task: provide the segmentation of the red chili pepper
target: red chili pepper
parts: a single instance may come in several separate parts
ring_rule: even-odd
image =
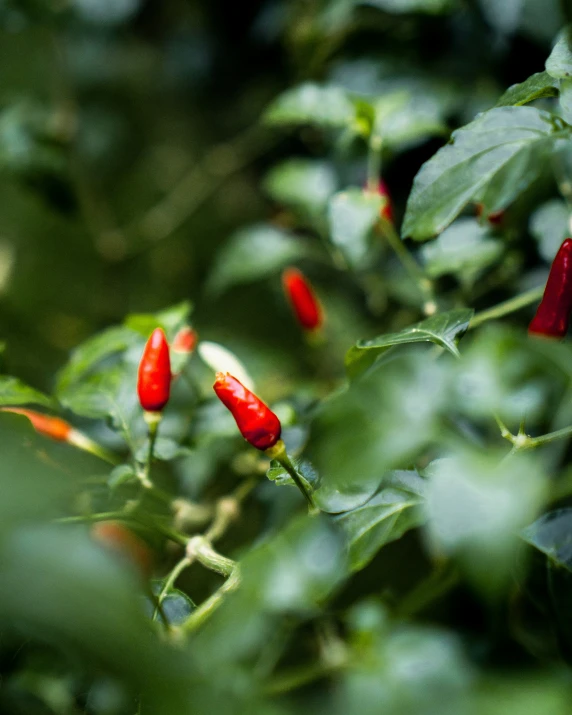
[[[323,325],[323,311],[310,283],[298,269],[294,268],[288,268],[283,272],[282,279],[285,292],[300,325],[306,330],[311,331],[317,330]]]
[[[197,333],[189,326],[185,326],[178,331],[171,345],[173,351],[187,354],[188,353],[192,353],[197,343],[198,339]]]
[[[500,226],[503,220],[505,213],[506,212],[502,210],[490,213],[487,217],[487,220],[491,225],[496,226]],[[483,203],[478,203],[476,206],[476,214],[479,219],[482,217],[484,209]]]
[[[543,335],[548,337],[561,338],[565,336],[568,328],[569,319],[572,308],[572,238],[567,238],[562,244],[552,264],[542,300],[528,329],[529,334]]]
[[[23,415],[28,418],[35,430],[39,433],[56,441],[69,442],[75,429],[67,422],[60,418],[47,415],[28,409],[22,408],[2,407],[1,411],[19,414]]]
[[[243,437],[253,446],[260,450],[265,450],[273,446],[279,441],[281,433],[281,425],[277,416],[269,409],[267,405],[263,402],[234,377],[227,373],[218,372],[213,388],[219,398],[232,414]]]
[[[389,191],[386,183],[381,179],[380,180],[377,187],[377,191],[381,198],[382,198],[383,202],[380,212],[381,218],[393,223],[394,214],[393,216],[393,208],[391,199]]]
[[[162,328],[155,328],[145,347],[139,366],[137,390],[141,406],[146,412],[160,412],[165,406],[169,400],[171,381],[172,377],[170,363],[169,346]]]

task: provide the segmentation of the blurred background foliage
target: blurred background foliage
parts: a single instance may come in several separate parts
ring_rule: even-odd
[[[145,429],[135,398],[135,373],[145,336],[160,322],[172,338],[189,313],[203,343],[218,342],[235,353],[283,420],[285,441],[300,462],[323,516],[296,516],[302,501],[276,464],[245,505],[243,516],[220,541],[221,552],[241,561],[242,585],[189,641],[169,643],[148,626],[152,600],[134,564],[111,556],[90,539],[82,517],[139,505],[131,465],[114,468],[36,436],[19,417],[1,415],[0,530],[1,712],[49,714],[320,712],[405,715],[566,715],[571,698],[571,475],[565,441],[507,457],[493,414],[516,432],[521,418],[536,435],[571,424],[571,345],[530,342],[524,334],[531,307],[499,324],[468,332],[458,361],[456,339],[466,331],[472,308],[485,309],[541,282],[566,230],[569,213],[562,178],[540,169],[538,181],[511,205],[501,225],[476,219],[472,207],[433,241],[414,250],[438,294],[431,296],[405,272],[387,244],[370,240],[381,200],[362,191],[368,175],[368,138],[373,127],[383,135],[378,172],[389,185],[399,227],[414,176],[455,129],[496,104],[508,86],[542,70],[555,35],[572,16],[567,0],[260,0],[235,4],[222,0],[0,0],[0,323],[3,328],[2,370],[57,398],[69,417],[110,449],[146,453]],[[212,373],[205,349],[190,360],[191,384],[177,380],[157,446],[156,480],[173,497],[196,500],[205,510],[252,474],[263,476],[268,464],[243,445],[227,412],[209,397]],[[308,346],[291,316],[280,288],[280,271],[292,262],[302,267],[315,284],[328,316],[326,346]],[[164,579],[180,556],[164,529],[174,510],[178,529],[200,530],[180,505],[147,500],[135,530],[155,551],[155,578]],[[194,563],[164,604],[170,622],[179,626],[222,584],[220,576]],[[422,342],[387,354],[382,365],[344,391],[344,355],[357,339],[390,334],[354,349],[349,367],[357,373],[397,342]],[[435,296],[442,310],[411,341],[406,327],[430,315]],[[57,403],[11,383],[12,394],[47,408]],[[543,98],[538,105],[553,110],[556,100]],[[119,325],[91,343],[91,335]]]

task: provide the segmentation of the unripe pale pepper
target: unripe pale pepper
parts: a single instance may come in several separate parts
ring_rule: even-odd
[[[281,433],[281,425],[280,421],[270,408],[233,376],[228,373],[218,372],[213,389],[223,404],[230,410],[243,437],[253,446],[260,450],[265,450],[272,447],[279,441]]]
[[[529,326],[528,330],[529,334],[539,335],[547,337],[558,338],[564,337],[567,333],[570,315],[572,308],[572,238],[567,238],[562,244],[555,257],[551,266],[543,297],[534,317]]]
[[[161,412],[169,400],[172,376],[170,363],[169,346],[162,328],[155,328],[146,345],[139,365],[137,389],[140,403],[143,409],[148,412]]]

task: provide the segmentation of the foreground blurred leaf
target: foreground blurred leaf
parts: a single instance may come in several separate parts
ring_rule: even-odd
[[[546,72],[541,72],[532,75],[522,83],[512,85],[500,98],[496,106],[520,106],[541,98],[558,96],[558,81]]]
[[[313,420],[306,454],[320,475],[321,483],[314,496],[319,507],[332,513],[350,510],[362,505],[377,489],[385,472],[408,463],[420,449],[433,439],[438,429],[440,412],[447,400],[446,373],[442,363],[428,362],[420,354],[403,354],[386,363],[383,367],[367,374],[322,404]]]
[[[406,87],[383,96],[375,102],[375,130],[383,139],[383,146],[393,148],[415,144],[431,136],[447,133],[447,128],[443,121],[442,114],[443,107],[439,97],[432,95],[429,91],[423,92],[420,87],[412,87],[411,92]]]
[[[398,471],[384,476],[379,491],[363,505],[335,517],[336,522],[341,525],[347,535],[351,570],[358,570],[364,567],[375,555],[378,550],[386,544],[400,538],[407,531],[423,523],[424,517],[419,507],[422,501],[425,484],[416,472]]]
[[[543,158],[552,148],[556,131],[552,115],[530,107],[500,107],[481,114],[473,122],[454,132],[449,143],[438,151],[421,169],[417,175],[408,202],[401,234],[422,241],[439,233],[458,215],[465,205],[486,188],[494,195],[481,197],[485,213],[503,209],[537,178],[542,168]]]
[[[432,342],[444,348],[457,357],[460,356],[455,342],[467,330],[469,322],[473,314],[472,309],[461,309],[439,314],[426,319],[397,333],[392,333],[368,340],[362,340],[349,350],[345,359],[346,368],[349,376],[354,378],[362,373],[375,362],[378,357],[393,346],[411,343]]]
[[[291,263],[312,255],[313,251],[305,241],[277,228],[262,224],[241,230],[232,236],[220,252],[209,279],[208,286],[213,293],[218,294],[235,285],[249,282],[269,276]]]
[[[325,210],[329,198],[336,191],[338,182],[336,175],[331,164],[327,162],[303,159],[290,159],[274,167],[265,178],[264,187],[273,200],[292,208],[310,218],[318,216]]]
[[[437,554],[456,558],[470,581],[486,596],[496,596],[509,584],[519,542],[517,533],[543,506],[547,484],[538,463],[528,455],[514,455],[509,460],[501,458],[505,455],[489,451],[488,453],[464,451],[433,462],[427,470],[428,484],[426,500],[427,532],[430,543]]]
[[[391,13],[406,13],[410,12],[441,13],[453,7],[455,0],[360,0],[360,4],[370,5]]]
[[[275,100],[265,112],[263,119],[266,123],[274,125],[288,125],[313,124],[325,128],[332,128],[348,126],[355,117],[355,110],[353,104],[344,90],[336,86],[320,85],[312,83],[306,83],[286,91]]]

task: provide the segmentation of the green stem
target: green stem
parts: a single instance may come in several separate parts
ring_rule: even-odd
[[[485,322],[499,318],[519,310],[541,299],[544,291],[544,285],[525,292],[517,296],[495,306],[474,315],[469,324],[469,329],[473,329]]]
[[[265,694],[269,696],[274,696],[284,694],[329,676],[341,669],[341,663],[334,666],[327,664],[314,664],[316,665],[292,669],[291,671],[279,675],[269,682],[265,689]]]
[[[433,284],[427,277],[424,271],[408,250],[397,233],[392,222],[380,217],[379,224],[383,235],[405,270],[409,275],[411,279],[419,288],[426,302],[424,308],[425,315],[430,315],[436,312],[437,307],[435,303]]]
[[[317,511],[314,501],[312,496],[286,451],[286,447],[283,440],[279,440],[274,446],[264,451],[269,458],[277,460],[288,473],[307,501],[312,511]]]
[[[138,472],[139,479],[145,488],[150,489],[154,488],[154,486],[150,479],[150,471],[153,457],[153,453],[158,431],[159,425],[162,417],[161,413],[149,412],[145,412],[144,415],[145,420],[148,426],[148,437],[149,443],[148,452],[142,472]]]
[[[197,535],[188,540],[186,548],[186,555],[192,561],[197,560],[207,568],[228,578],[233,572],[236,566],[236,562],[216,552],[206,537],[201,535]]]
[[[156,620],[158,614],[159,614],[162,603],[165,597],[173,587],[178,577],[191,563],[190,559],[186,556],[176,564],[168,575],[160,592],[157,597],[157,604],[153,616],[153,620]]]
[[[381,170],[381,162],[382,140],[380,135],[372,132],[369,143],[367,161],[367,186],[369,191],[373,193],[377,193]]]
[[[457,571],[449,568],[444,564],[439,564],[431,574],[402,599],[397,609],[397,615],[401,618],[410,618],[423,610],[429,605],[441,597],[453,588],[459,583],[459,575]]]
[[[55,519],[54,522],[60,524],[86,523],[113,520],[129,521],[131,519],[126,519],[123,512],[105,512],[88,515],[85,515],[62,517]]]
[[[194,631],[200,627],[218,608],[222,603],[226,595],[231,592],[236,590],[240,584],[240,574],[238,566],[235,566],[230,575],[223,585],[210,597],[196,609],[182,625],[181,627],[183,631],[189,633]]]

